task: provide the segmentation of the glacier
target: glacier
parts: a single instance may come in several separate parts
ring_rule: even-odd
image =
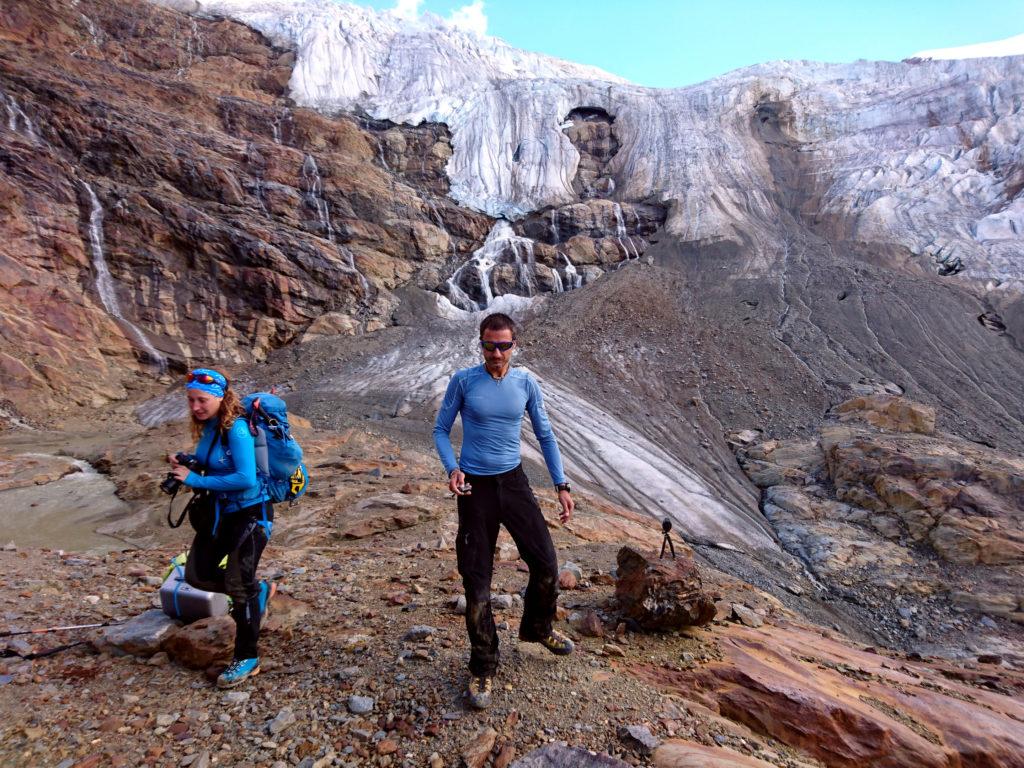
[[[414,20],[328,0],[154,0],[198,15],[230,17],[254,28],[298,55],[289,86],[295,104],[328,113],[355,110],[398,123],[442,122],[452,131],[454,152],[447,165],[452,197],[462,204],[508,220],[579,200],[571,185],[581,158],[562,130],[564,118],[576,107],[600,108],[612,116],[620,149],[611,162],[616,201],[657,201],[668,206],[667,232],[684,241],[742,243],[766,269],[782,249],[790,216],[778,203],[780,187],[801,192],[800,212],[829,228],[829,239],[900,246],[940,271],[1022,286],[1020,195],[1024,180],[1024,57],[834,64],[777,61],[743,69],[679,90],[637,86],[600,70],[513,48],[496,38],[476,35],[430,15]]]

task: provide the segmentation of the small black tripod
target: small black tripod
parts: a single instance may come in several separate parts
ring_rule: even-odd
[[[663,541],[659,558],[660,559],[665,557],[666,544],[672,556],[672,559],[676,559],[674,548],[670,535],[672,524],[671,520],[667,518],[662,521]]]

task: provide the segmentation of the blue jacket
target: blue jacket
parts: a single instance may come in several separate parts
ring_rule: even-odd
[[[190,471],[184,482],[191,488],[209,490],[216,494],[219,506],[218,511],[229,514],[244,508],[270,501],[269,497],[259,480],[257,474],[254,440],[244,419],[239,417],[227,433],[227,444],[226,449],[216,427],[216,419],[207,422],[194,452],[200,462],[207,462],[205,476]]]
[[[521,463],[520,432],[524,413],[529,413],[534,433],[539,443],[552,481],[556,484],[565,482],[560,454],[544,405],[540,387],[532,375],[524,369],[511,368],[502,380],[494,380],[483,365],[457,371],[449,384],[435,423],[433,434],[436,449],[448,474],[457,467],[466,473],[478,475],[494,475],[512,470]],[[457,464],[449,433],[456,417],[461,413],[463,434],[461,455]]]

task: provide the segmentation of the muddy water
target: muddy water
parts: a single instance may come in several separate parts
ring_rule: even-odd
[[[96,532],[100,528],[129,515],[130,508],[116,496],[114,483],[84,462],[66,460],[69,464],[70,473],[48,482],[26,484],[0,490],[0,545],[12,542],[19,547],[43,547],[73,551],[104,551],[124,549],[127,545],[123,540]],[[22,455],[14,458],[20,472],[33,472],[33,461],[54,460],[58,457],[39,456],[31,457]],[[3,462],[10,468],[11,462]]]

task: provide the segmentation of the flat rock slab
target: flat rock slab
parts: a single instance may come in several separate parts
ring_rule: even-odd
[[[653,765],[657,768],[770,768],[773,764],[720,747],[710,747],[683,740],[670,740],[661,745],[653,754]]]
[[[593,754],[584,749],[571,747],[561,743],[551,743],[543,746],[514,761],[509,768],[631,768],[630,764],[605,754]]]
[[[151,609],[131,619],[123,624],[104,628],[91,641],[93,646],[99,651],[148,657],[160,651],[163,643],[174,633],[179,630],[179,623],[168,616],[158,609]]]

